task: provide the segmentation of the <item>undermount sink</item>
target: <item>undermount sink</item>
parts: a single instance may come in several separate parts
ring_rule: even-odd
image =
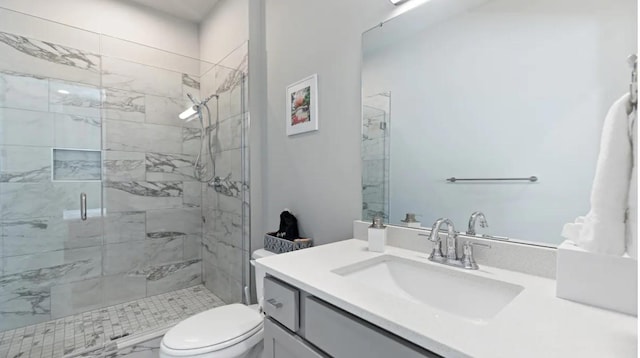
[[[473,275],[456,268],[440,267],[433,264],[418,262],[390,255],[384,255],[373,259],[363,261],[334,270],[333,272],[360,284],[417,303],[428,305],[432,307],[473,321],[477,323],[485,323],[492,318],[514,299],[524,287],[506,282]]]

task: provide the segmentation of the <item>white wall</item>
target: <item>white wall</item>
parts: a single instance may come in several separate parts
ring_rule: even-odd
[[[386,0],[325,0],[321,1],[281,0],[266,0],[266,14],[267,94],[268,104],[263,148],[264,152],[263,174],[264,230],[277,229],[281,210],[288,207],[298,217],[301,233],[314,239],[316,245],[352,237],[352,221],[361,217],[361,172],[360,165],[361,105],[360,89],[361,37],[362,32],[378,23],[397,9]],[[285,86],[314,73],[318,73],[319,101],[319,131],[290,137],[285,135]],[[252,127],[256,118],[252,112]]]
[[[214,7],[206,18],[201,23],[199,28],[200,44],[200,58],[208,62],[219,63],[222,59],[249,39],[249,0],[220,0]]]
[[[430,27],[417,34],[367,57],[364,76],[367,92],[391,91],[391,222],[398,223],[408,211],[422,214],[423,225],[430,225],[439,217],[450,217],[464,231],[470,213],[479,209],[487,215],[490,227],[482,232],[522,239],[558,244],[563,224],[587,213],[603,120],[610,105],[629,89],[630,70],[625,61],[627,55],[636,52],[636,5],[634,0],[535,0],[496,0],[449,20]],[[536,184],[446,184],[444,179],[450,177],[518,177],[537,175],[541,181]]]
[[[179,19],[172,16],[137,4],[116,0],[0,0],[1,7],[58,22],[83,29],[131,41],[183,55],[198,58],[200,49],[197,25],[185,20]]]

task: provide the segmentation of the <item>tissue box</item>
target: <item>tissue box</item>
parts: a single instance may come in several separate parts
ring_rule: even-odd
[[[274,236],[275,233],[267,233],[264,237],[264,248],[269,251],[277,254],[307,248],[312,246],[312,239],[305,239],[305,241],[291,241]]]
[[[588,252],[569,241],[565,241],[558,248],[557,254],[556,293],[557,297],[637,316],[637,260],[629,257],[621,257]]]

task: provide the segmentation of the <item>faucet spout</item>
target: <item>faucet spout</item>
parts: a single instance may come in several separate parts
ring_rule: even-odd
[[[471,235],[476,235],[475,227],[478,220],[481,227],[484,228],[488,227],[488,224],[485,216],[482,212],[478,211],[473,212],[469,220],[468,227],[466,234]]]
[[[439,245],[441,241],[439,234],[440,230],[443,225],[447,225],[447,232],[446,247],[447,251],[446,258],[449,261],[453,261],[457,260],[457,247],[456,242],[457,234],[453,223],[450,219],[444,218],[440,218],[433,224],[429,238],[430,241],[434,242]]]

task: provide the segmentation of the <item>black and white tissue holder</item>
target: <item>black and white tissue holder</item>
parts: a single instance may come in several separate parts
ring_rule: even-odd
[[[637,292],[637,260],[629,257],[607,255],[589,252],[577,246],[571,241],[565,241],[558,247],[557,254],[556,283],[556,296],[562,298],[631,315],[637,316],[637,307],[638,303]]]

